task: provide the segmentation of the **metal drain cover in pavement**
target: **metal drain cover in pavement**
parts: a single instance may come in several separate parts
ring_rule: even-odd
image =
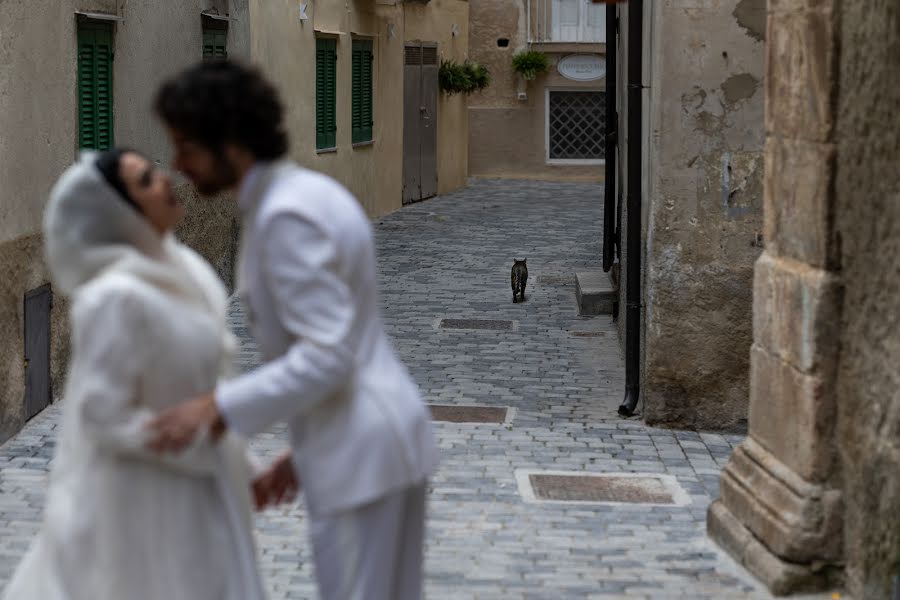
[[[581,472],[541,471],[517,470],[516,475],[520,493],[527,502],[535,502],[589,504],[633,504],[683,506],[690,503],[690,498],[673,476],[653,474],[619,473],[589,474]]]
[[[574,275],[541,275],[537,278],[539,283],[552,286],[555,285],[567,285],[576,283]]]
[[[443,329],[485,330],[496,331],[513,331],[515,322],[507,320],[492,320],[470,319],[441,319],[439,327]]]
[[[432,415],[432,420],[437,421],[455,423],[488,423],[501,424],[506,423],[510,420],[511,410],[506,407],[502,407],[451,405],[429,405]]]

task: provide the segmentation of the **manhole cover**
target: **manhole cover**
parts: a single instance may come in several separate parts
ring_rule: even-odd
[[[550,285],[567,285],[576,283],[574,275],[539,275],[538,280],[541,284]]]
[[[514,323],[508,320],[491,320],[469,319],[442,319],[439,326],[444,329],[457,329],[480,330],[503,331],[512,331]]]
[[[509,418],[509,409],[505,407],[471,406],[451,405],[429,405],[432,415],[432,419],[435,421],[455,423],[491,423],[500,424],[508,422]]]
[[[552,502],[590,504],[598,503],[609,504],[640,504],[682,506],[690,503],[689,497],[674,477],[665,475],[621,473],[611,474],[587,474],[579,472],[547,472],[519,470],[516,473],[520,491],[525,500],[531,502]]]

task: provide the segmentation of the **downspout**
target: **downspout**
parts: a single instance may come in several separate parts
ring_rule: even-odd
[[[638,403],[640,392],[640,328],[642,239],[641,241],[642,161],[642,98],[643,0],[631,0],[628,4],[627,94],[628,109],[627,122],[628,139],[627,158],[627,256],[625,334],[626,391],[624,400],[617,412],[622,416],[628,417],[633,415]]]
[[[606,80],[606,97],[605,154],[603,255],[602,260],[604,272],[609,272],[615,260],[615,237],[616,167],[615,160],[616,154],[618,117],[616,110],[616,81],[617,13],[616,3],[608,3],[606,7],[606,63],[607,67]]]

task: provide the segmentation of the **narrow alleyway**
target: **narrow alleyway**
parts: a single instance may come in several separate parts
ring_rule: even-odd
[[[601,187],[583,184],[484,181],[457,193],[410,207],[376,222],[381,264],[382,302],[389,329],[429,403],[515,408],[505,424],[435,424],[443,459],[431,492],[426,570],[429,599],[689,598],[693,599],[768,598],[768,594],[705,539],[705,510],[717,491],[717,474],[741,437],[650,429],[637,420],[620,420],[615,410],[623,395],[623,365],[614,325],[609,317],[580,318],[575,305],[573,272],[577,267],[595,266],[601,253]],[[38,528],[58,407],[54,405],[0,450],[0,587],[4,583]],[[685,493],[686,505],[532,503],[525,500],[517,483],[516,470],[672,474]],[[257,519],[262,563],[273,599],[315,598],[303,513],[299,508],[268,511]],[[530,274],[527,303],[513,305],[508,274],[514,258],[527,258]],[[438,327],[442,319],[512,320],[510,330],[453,330]],[[253,442],[256,452],[269,457],[282,449],[283,429],[276,428]],[[240,368],[250,368],[258,360],[235,307],[232,324],[243,340]]]

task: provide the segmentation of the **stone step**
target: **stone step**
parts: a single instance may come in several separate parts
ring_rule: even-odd
[[[613,314],[613,307],[617,297],[617,290],[610,278],[609,274],[604,272],[600,269],[593,269],[576,272],[576,294],[580,314],[584,316],[591,316],[609,314]]]

